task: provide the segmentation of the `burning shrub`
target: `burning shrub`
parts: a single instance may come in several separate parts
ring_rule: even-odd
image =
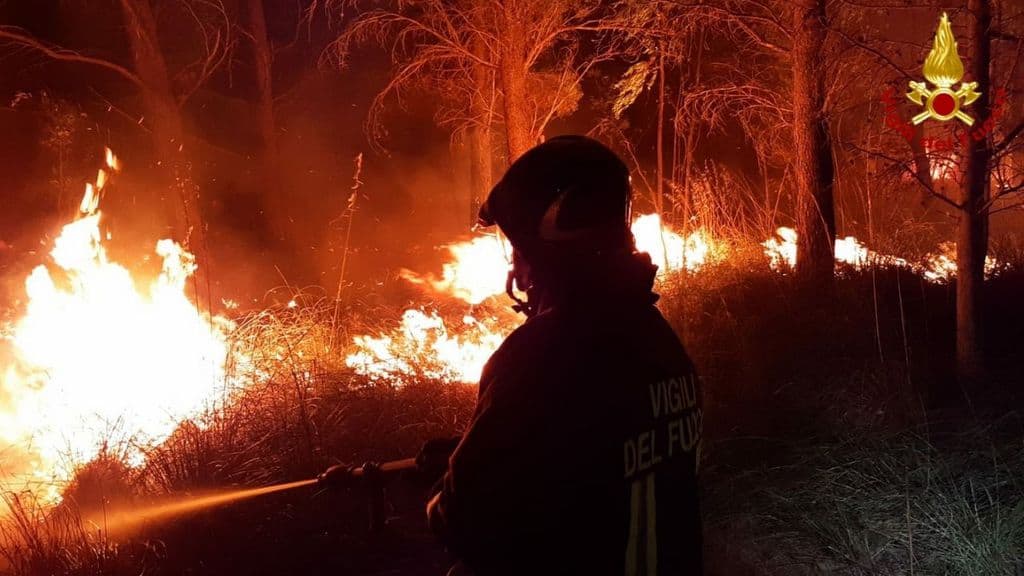
[[[191,255],[176,243],[162,239],[155,248],[164,265],[160,274],[143,290],[125,267],[109,260],[104,246],[98,202],[110,174],[118,169],[118,161],[108,149],[107,164],[87,190],[81,204],[81,217],[64,227],[50,254],[53,266],[39,265],[25,281],[29,299],[25,315],[15,322],[10,337],[16,361],[5,368],[1,387],[6,401],[0,408],[0,439],[5,447],[4,472],[47,489],[47,498],[54,503],[76,469],[101,454],[115,430],[131,440],[124,456],[130,464],[141,464],[143,450],[166,439],[180,421],[199,415],[224,394],[227,335],[233,326],[229,320],[203,313],[186,297],[186,282],[196,268]]]
[[[477,382],[487,360],[508,334],[495,317],[480,320],[470,315],[463,316],[461,327],[449,327],[436,311],[429,313],[411,308],[403,313],[401,327],[397,334],[376,336],[356,336],[354,342],[357,350],[346,357],[346,364],[357,372],[369,378],[371,382],[403,385],[416,380],[435,380],[473,384]]]

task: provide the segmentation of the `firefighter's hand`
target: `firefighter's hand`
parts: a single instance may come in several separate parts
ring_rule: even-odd
[[[452,438],[445,438],[433,439],[426,442],[416,457],[416,468],[417,474],[425,485],[432,485],[440,479],[447,469],[450,456],[461,439],[459,436]]]
[[[436,534],[443,533],[444,523],[441,504],[441,493],[437,492],[429,501],[426,508],[426,513],[428,522],[428,526],[431,531]]]
[[[353,483],[353,467],[344,465],[334,465],[329,468],[318,476],[318,484],[332,490],[344,490],[350,488]]]

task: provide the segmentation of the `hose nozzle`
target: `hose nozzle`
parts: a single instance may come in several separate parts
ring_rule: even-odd
[[[351,487],[356,476],[355,471],[359,469],[357,467],[340,464],[329,467],[329,468],[317,476],[318,484],[332,490],[343,490]]]

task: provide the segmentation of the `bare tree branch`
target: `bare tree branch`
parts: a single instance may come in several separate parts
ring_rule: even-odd
[[[898,168],[905,173],[912,177],[926,192],[950,206],[958,210],[962,209],[961,205],[944,194],[938,191],[931,185],[925,181],[917,171],[907,166],[908,163],[879,151],[865,148],[851,142],[844,143],[856,151],[885,160],[893,166]]]
[[[145,83],[135,74],[127,68],[105,59],[84,55],[78,52],[58,46],[48,44],[25,31],[16,27],[0,26],[0,39],[6,40],[15,45],[39,52],[54,60],[65,62],[72,62],[93,65],[114,72],[138,87],[145,89]]]
[[[905,79],[912,79],[914,78],[899,65],[891,59],[888,55],[881,51],[852,37],[842,30],[837,27],[832,27],[828,30],[836,34],[851,45],[873,55],[880,61],[884,63],[892,70]]]
[[[195,61],[178,71],[176,78],[186,80],[176,96],[179,106],[187,101],[230,57],[236,42],[233,34],[234,28],[227,10],[221,0],[182,0],[181,5],[193,20],[203,42],[202,55]],[[215,15],[216,23],[211,23],[212,18],[207,17],[209,13]]]
[[[1010,130],[1000,143],[994,146],[994,153],[999,154],[1011,146],[1014,142],[1024,131],[1024,119],[1013,128]]]

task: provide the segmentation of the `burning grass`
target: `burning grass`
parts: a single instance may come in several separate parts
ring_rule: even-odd
[[[681,271],[661,278],[662,307],[688,340],[708,386],[710,443],[705,464],[709,526],[739,521],[751,532],[732,531],[729,538],[753,554],[769,539],[777,563],[813,563],[851,574],[903,573],[912,534],[916,568],[967,574],[970,567],[1005,566],[1018,538],[1008,523],[1017,514],[1011,489],[1022,462],[1004,433],[989,447],[1004,453],[989,473],[977,451],[980,436],[921,437],[922,400],[908,382],[926,382],[942,370],[927,359],[944,355],[940,318],[949,316],[950,286],[932,283],[901,268],[865,269],[843,275],[833,301],[821,301],[798,291],[791,277],[771,272],[756,243],[736,251],[728,263],[708,264],[697,274]],[[421,371],[401,381],[375,379],[349,364],[360,335],[389,334],[407,308],[371,306],[364,302],[341,307],[310,294],[292,294],[293,302],[241,316],[229,342],[228,376],[239,385],[214,409],[180,424],[165,442],[146,451],[144,465],[110,467],[99,481],[82,481],[58,512],[37,506],[26,494],[8,494],[21,519],[0,538],[0,548],[17,574],[69,574],[172,573],[191,562],[217,562],[195,544],[188,526],[242,513],[220,510],[174,526],[147,528],[125,539],[114,539],[103,527],[74,520],[87,502],[109,501],[114,490],[136,505],[170,494],[192,494],[230,487],[253,487],[311,477],[331,463],[392,459],[412,455],[425,439],[460,432],[472,412],[476,389]],[[244,539],[256,538],[269,518],[294,534],[310,517],[285,517],[253,504],[256,516]],[[734,452],[743,434],[759,421],[768,423],[754,461]],[[791,434],[775,425],[780,419],[796,426],[847,431],[838,435]],[[252,564],[233,566],[239,572],[284,562],[250,550]],[[458,302],[438,303],[438,318],[456,318],[466,307]],[[907,478],[911,479],[911,529],[906,531]],[[218,539],[239,539],[234,527],[221,526]],[[825,389],[817,388],[843,374],[862,374]],[[297,493],[275,502],[302,502],[311,497]],[[310,554],[338,554],[333,543]],[[477,318],[489,314],[487,303],[472,309]],[[120,461],[114,443],[107,447],[113,461]],[[748,413],[752,404],[771,414]],[[328,522],[334,532],[353,529]],[[788,403],[791,412],[771,412]],[[1013,278],[1001,277],[994,289]]]
[[[163,442],[147,448],[141,465],[126,465],[125,451],[134,447],[111,438],[96,462],[76,467],[76,481],[69,486],[57,507],[25,490],[5,490],[5,500],[12,513],[0,522],[0,553],[14,574],[135,574],[148,565],[150,570],[163,561],[163,527],[147,523],[129,532],[115,531],[109,520],[125,510],[163,501],[170,495],[204,494],[229,488],[266,486],[277,483],[311,478],[331,464],[342,462],[384,461],[412,455],[429,438],[457,434],[469,419],[475,399],[474,389],[423,377],[399,387],[370,380],[346,366],[353,330],[371,330],[368,310],[360,317],[351,309],[336,311],[333,303],[297,294],[294,305],[275,306],[240,318],[229,342],[233,357],[241,360],[226,364],[230,380],[238,384],[225,402],[181,422]],[[171,531],[171,539],[187,538],[187,534]]]
[[[227,338],[234,325],[225,318],[202,313],[186,296],[186,283],[196,268],[192,255],[170,239],[157,242],[155,251],[162,261],[162,270],[150,283],[138,282],[125,267],[107,258],[98,199],[119,163],[108,149],[105,168],[86,189],[78,218],[63,227],[50,252],[50,261],[35,268],[25,282],[28,304],[24,314],[15,321],[8,338],[14,361],[3,367],[0,410],[0,444],[4,449],[0,465],[8,483],[16,482],[52,503],[59,501],[61,489],[72,479],[75,469],[103,454],[111,437],[124,436],[126,449],[122,455],[133,465],[142,464],[145,449],[166,439],[182,420],[196,417],[225,395],[228,384],[223,367],[228,357]]]
[[[185,281],[194,269],[189,255],[168,240],[157,248],[166,266],[148,294],[120,266],[106,260],[96,204],[104,175],[82,203],[87,213],[66,228],[52,255],[62,273],[41,267],[28,282],[34,301],[13,334],[21,365],[5,374],[4,391],[14,400],[3,433],[5,443],[35,449],[25,461],[33,478],[50,482],[43,491],[7,485],[8,518],[0,521],[0,552],[17,574],[108,574],[160,570],[166,555],[152,553],[154,539],[145,530],[115,544],[107,524],[94,520],[116,500],[123,506],[143,505],[171,494],[204,493],[229,487],[255,487],[310,478],[330,464],[408,458],[427,439],[460,433],[473,411],[476,380],[485,360],[520,320],[503,303],[507,248],[493,236],[450,245],[451,259],[438,277],[402,274],[429,292],[413,306],[377,306],[361,300],[345,304],[307,293],[288,294],[289,303],[227,319],[200,312],[185,296]],[[918,544],[908,555],[919,566],[953,574],[1007,563],[1021,535],[1003,522],[1023,513],[1008,500],[1022,460],[1013,451],[994,467],[1001,483],[986,475],[964,449],[966,437],[924,442],[909,433],[929,418],[925,408],[951,354],[952,285],[933,280],[949,278],[950,265],[880,255],[850,236],[835,242],[840,279],[829,299],[802,290],[786,272],[794,264],[795,235],[780,229],[779,237],[764,243],[743,232],[673,231],[649,214],[633,224],[638,246],[663,267],[657,281],[663,310],[685,339],[706,383],[709,436],[723,438],[766,415],[743,413],[753,405],[765,410],[792,396],[811,397],[836,377],[847,379],[832,395],[783,418],[791,425],[826,417],[832,429],[858,429],[858,438],[787,437],[784,451],[760,450],[779,478],[766,478],[744,503],[759,502],[767,511],[750,517],[775,530],[786,524],[798,546],[776,546],[791,559],[815,559],[872,575],[896,568],[900,554],[893,477],[903,461],[910,534]],[[919,487],[920,477],[953,478],[953,473],[975,474],[984,493],[997,492],[987,509],[974,493],[964,506],[963,484]],[[708,450],[710,477],[728,465],[729,450]],[[995,277],[989,288],[1016,294],[1013,271]],[[40,412],[56,416],[56,427],[36,445]],[[716,481],[733,488],[757,473],[745,468]],[[868,470],[866,447],[882,456],[881,472]],[[170,540],[188,550],[188,533],[171,533]],[[1023,323],[996,332],[1010,342]],[[846,492],[851,477],[865,486]],[[876,436],[893,425],[899,432]],[[76,440],[62,453],[62,440]],[[711,521],[722,516],[712,504]],[[94,416],[102,426],[85,426]],[[939,515],[939,502],[951,516]]]

